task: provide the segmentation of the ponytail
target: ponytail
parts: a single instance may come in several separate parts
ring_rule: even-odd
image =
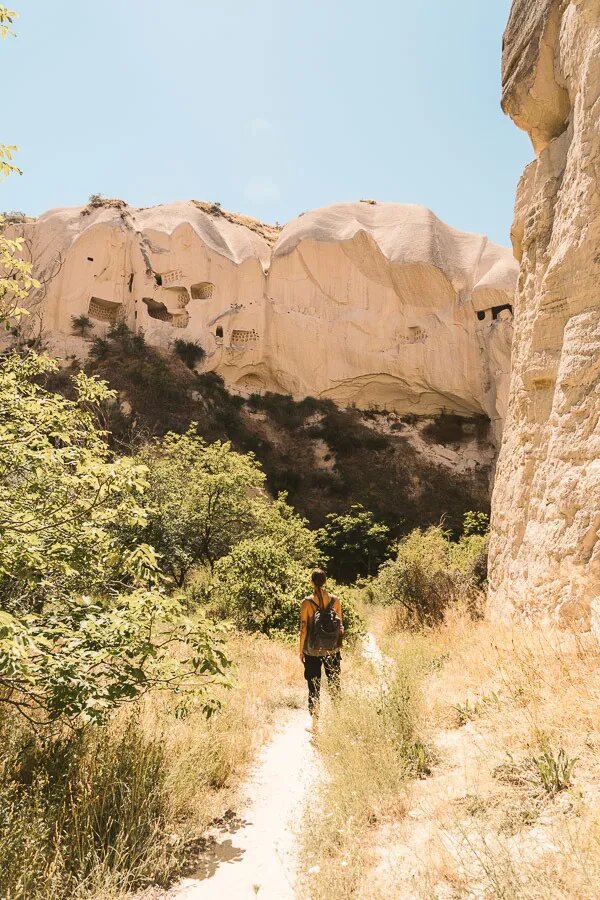
[[[312,574],[311,578],[315,593],[319,600],[321,606],[324,606],[324,601],[322,589],[326,581],[326,573],[321,569],[315,569]]]

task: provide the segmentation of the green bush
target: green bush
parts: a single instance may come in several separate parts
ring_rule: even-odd
[[[463,535],[458,542],[452,542],[449,534],[440,526],[433,526],[426,530],[415,529],[398,544],[395,558],[383,564],[378,576],[370,589],[383,603],[397,606],[398,623],[410,627],[439,624],[443,620],[447,608],[453,604],[464,604],[473,615],[480,615],[483,597],[482,588],[485,581],[484,562],[487,555],[487,537],[480,534]]]
[[[203,360],[206,354],[202,346],[196,341],[188,341],[181,339],[176,339],[173,344],[174,352],[184,363],[189,369],[193,369],[195,365]]]
[[[161,570],[181,588],[192,567],[203,564],[210,567],[250,530],[253,524],[253,494],[261,488],[264,477],[253,456],[235,452],[229,443],[214,442],[208,445],[197,433],[193,423],[184,435],[168,433],[163,440],[148,445],[139,453],[138,462],[146,467],[149,485],[147,522],[139,534],[158,551]]]
[[[215,566],[215,579],[212,591],[214,600],[242,629],[270,634],[281,632],[291,635],[298,630],[300,601],[307,592],[310,581],[310,572],[270,535],[243,540],[233,548],[229,555],[219,560]]]
[[[335,577],[345,583],[355,582],[357,578],[374,575],[389,550],[389,528],[383,523],[377,521],[373,513],[363,507],[361,503],[355,503],[343,514],[329,513],[321,540],[321,546],[331,559],[329,568]]]
[[[72,329],[73,333],[82,337],[87,337],[94,326],[92,320],[86,315],[82,314],[82,315],[71,317]]]

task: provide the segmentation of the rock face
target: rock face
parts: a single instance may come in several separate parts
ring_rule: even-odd
[[[384,407],[401,414],[431,415],[444,411],[465,416],[487,415],[498,433],[507,403],[512,322],[512,301],[518,269],[510,251],[490,243],[484,236],[455,231],[423,207],[366,201],[337,205],[301,215],[280,230],[197,201],[141,210],[117,201],[100,200],[82,209],[53,210],[23,225],[35,270],[44,280],[27,327],[42,329],[58,355],[83,354],[91,336],[101,336],[112,323],[123,320],[132,328],[142,328],[150,344],[166,347],[178,338],[199,342],[206,351],[203,368],[218,372],[232,390],[244,393],[272,391],[329,398],[341,404]],[[72,318],[84,315],[93,321],[93,329],[84,338],[73,335]]]
[[[516,306],[510,403],[494,489],[490,587],[490,608],[495,615],[525,614],[583,629],[600,626],[600,10],[600,0],[515,0],[505,36],[503,108],[530,134],[538,158],[526,168],[518,189],[512,239],[521,267]]]

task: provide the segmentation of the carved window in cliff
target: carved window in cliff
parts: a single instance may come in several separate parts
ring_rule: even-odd
[[[512,316],[513,312],[513,308],[511,304],[506,304],[492,307],[492,316],[493,320],[497,319],[499,314],[504,310],[508,310]]]
[[[112,323],[118,320],[122,308],[122,304],[117,302],[109,301],[94,297],[91,297],[89,302],[88,311],[88,316],[97,320]]]
[[[259,337],[258,333],[254,329],[250,330],[246,330],[234,329],[231,334],[231,340],[230,342],[231,346],[238,346],[244,348],[255,345]]]
[[[491,313],[492,320],[497,320],[502,311],[507,310],[513,316],[513,308],[511,304],[504,304],[483,310],[478,310],[476,313],[478,321],[486,321],[490,313]]]
[[[173,320],[173,314],[170,313],[165,305],[150,298],[143,298],[143,301],[147,308],[148,314],[151,318],[171,324]]]
[[[183,328],[187,327],[189,320],[189,316],[187,312],[173,314],[171,322],[172,325],[177,328]]]
[[[178,291],[175,295],[177,308],[181,310],[185,308],[188,305],[190,298],[188,293],[186,289]]]
[[[217,343],[222,343],[223,339],[223,326],[219,325],[218,325],[215,332],[215,336]]]
[[[181,269],[175,269],[167,272],[161,273],[161,279],[163,287],[168,287],[175,286],[180,284],[184,277],[183,273]]]
[[[191,286],[191,295],[192,299],[208,299],[212,298],[214,290],[214,284],[207,282],[199,282]]]

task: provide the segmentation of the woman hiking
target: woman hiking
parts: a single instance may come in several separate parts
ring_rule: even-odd
[[[340,696],[341,660],[340,648],[344,631],[342,620],[342,612],[339,598],[329,594],[325,589],[326,575],[322,569],[315,569],[311,577],[313,593],[302,601],[300,615],[299,656],[304,666],[304,676],[308,685],[308,707],[314,724],[318,721],[321,680],[321,668],[324,667],[332,698],[336,700]]]

